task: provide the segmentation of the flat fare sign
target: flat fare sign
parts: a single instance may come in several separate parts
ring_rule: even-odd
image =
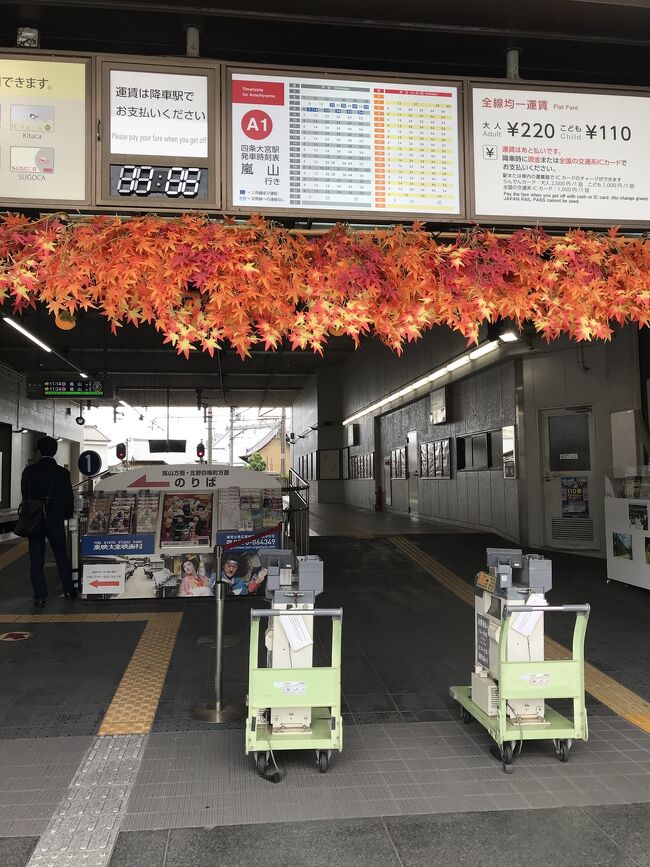
[[[86,64],[79,62],[58,62],[46,60],[3,58],[0,62],[0,200],[17,199],[23,201],[57,201],[84,202],[86,198]]]
[[[610,93],[578,93],[556,90],[475,87],[472,92],[474,193],[473,216],[479,219],[483,217],[508,218],[510,222],[531,218],[537,221],[574,221],[582,225],[602,221],[609,223],[627,222],[639,225],[650,221],[650,173],[648,169],[647,145],[650,135],[650,98]]]
[[[458,119],[458,88],[447,84],[387,83],[372,81],[231,74],[231,207],[252,211],[260,209],[286,209],[454,215],[460,214]]]

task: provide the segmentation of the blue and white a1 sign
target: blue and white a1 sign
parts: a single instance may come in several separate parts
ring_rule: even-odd
[[[78,468],[81,474],[87,476],[93,476],[98,474],[102,467],[102,461],[100,455],[96,452],[92,450],[86,450],[79,455],[78,462]]]

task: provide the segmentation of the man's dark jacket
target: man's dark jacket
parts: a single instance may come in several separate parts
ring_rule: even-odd
[[[49,500],[46,507],[45,533],[61,536],[64,532],[64,520],[72,517],[74,508],[70,474],[67,469],[57,464],[53,457],[42,457],[36,462],[26,467],[23,472],[21,482],[21,490],[23,501],[30,499],[45,500],[49,496]]]

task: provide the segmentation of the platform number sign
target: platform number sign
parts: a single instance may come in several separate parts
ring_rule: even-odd
[[[100,455],[96,452],[92,450],[86,450],[79,455],[78,462],[78,468],[81,474],[87,476],[92,476],[96,475],[100,472],[102,465],[102,461]]]

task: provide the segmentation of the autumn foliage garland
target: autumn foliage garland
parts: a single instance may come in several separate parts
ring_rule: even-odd
[[[340,225],[323,235],[307,237],[254,218],[246,226],[192,215],[171,219],[153,215],[123,219],[100,216],[71,220],[59,215],[33,220],[14,214],[0,218],[0,301],[18,313],[40,301],[54,314],[96,307],[115,329],[126,323],[152,323],[182,355],[199,348],[211,354],[227,341],[244,357],[254,343],[274,350],[286,337],[292,346],[322,351],[330,334],[349,334],[356,342],[362,333],[373,333],[396,351],[434,325],[445,324],[475,342],[482,321],[503,317],[529,321],[550,340],[564,332],[579,340],[610,337],[612,320],[647,325],[650,319],[650,243],[644,238],[625,238],[613,230],[605,234],[574,230],[559,238],[538,230],[520,230],[506,238],[478,229],[460,234],[453,243],[440,243],[419,225],[358,233]]]

